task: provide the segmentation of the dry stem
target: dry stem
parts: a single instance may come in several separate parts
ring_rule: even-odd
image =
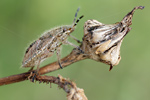
[[[63,58],[61,62],[62,62],[62,67],[65,67],[75,62],[79,61],[83,59],[85,59],[88,57],[80,53],[80,51],[76,49],[73,49],[71,53],[67,56]],[[19,74],[6,77],[0,79],[0,86],[14,83],[26,80],[30,74],[30,72],[27,72]],[[60,69],[59,64],[58,66],[57,62],[53,62],[53,63],[47,65],[41,68],[40,69],[39,71],[40,75],[46,74],[46,73],[54,71]]]
[[[58,77],[50,76],[37,76],[35,80],[38,81],[40,82],[38,83],[44,83],[49,84],[47,83],[52,83],[56,84],[61,88],[67,93],[67,99],[70,100],[87,100],[87,98],[84,93],[84,90],[77,87],[76,84],[68,79],[63,78],[62,76],[58,75]]]

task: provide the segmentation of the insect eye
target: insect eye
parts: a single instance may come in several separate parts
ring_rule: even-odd
[[[67,31],[65,30],[67,29],[63,29],[63,32]]]

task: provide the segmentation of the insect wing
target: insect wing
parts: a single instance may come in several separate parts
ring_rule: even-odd
[[[33,61],[34,57],[35,59],[37,55],[36,53],[38,52],[37,47],[39,46],[40,40],[36,40],[38,41],[33,42],[27,49],[24,56],[22,64],[23,67],[31,67],[35,66],[35,61]]]

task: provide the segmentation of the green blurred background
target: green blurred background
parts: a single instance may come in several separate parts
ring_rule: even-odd
[[[133,20],[132,29],[128,35],[124,39],[121,49],[121,56],[122,58],[119,65],[115,66],[111,72],[109,72],[109,66],[99,62],[94,61],[89,59],[78,62],[71,65],[61,70],[55,71],[46,75],[56,76],[59,74],[76,82],[77,86],[84,89],[85,93],[89,100],[142,100],[150,100],[150,44],[150,35],[149,31],[150,23],[150,4],[149,0],[1,0],[0,3],[0,77],[5,77],[11,75],[17,74],[28,71],[28,68],[20,68],[24,53],[29,44],[39,37],[43,32],[49,29],[53,28],[57,26],[66,25],[72,24],[75,12],[79,6],[81,8],[78,14],[78,17],[83,14],[85,16],[79,23],[75,31],[72,35],[73,35],[82,41],[83,32],[83,28],[84,22],[90,19],[95,19],[103,23],[108,24],[112,24],[122,20],[123,17],[136,6],[145,6],[145,10],[137,10],[134,15]],[[32,83],[28,81],[23,81],[25,82],[21,82],[0,87],[0,100],[66,100],[66,93],[62,89],[58,89],[57,85],[52,84],[52,88],[48,88],[51,86],[44,84]],[[69,54],[72,49],[72,46],[63,46],[61,53],[63,57]],[[40,65],[43,66],[49,63],[57,60],[55,54],[54,56],[45,61]],[[70,41],[75,42],[70,39]]]

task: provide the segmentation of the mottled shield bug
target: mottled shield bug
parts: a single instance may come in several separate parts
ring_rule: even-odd
[[[46,58],[51,57],[54,53],[56,50],[58,61],[58,65],[59,63],[60,68],[62,68],[60,60],[60,46],[63,44],[67,44],[72,46],[76,48],[82,52],[82,50],[77,46],[73,44],[68,41],[67,40],[68,36],[69,36],[75,40],[79,43],[80,41],[74,37],[70,35],[75,29],[75,27],[81,18],[83,18],[83,15],[76,20],[77,14],[79,10],[79,8],[78,7],[76,14],[75,12],[75,17],[73,21],[73,24],[71,25],[66,25],[55,28],[50,30],[46,32],[38,39],[31,44],[27,49],[24,56],[22,64],[22,67],[31,67],[31,71],[34,67],[35,66],[37,66],[37,73],[41,62],[45,60]]]

